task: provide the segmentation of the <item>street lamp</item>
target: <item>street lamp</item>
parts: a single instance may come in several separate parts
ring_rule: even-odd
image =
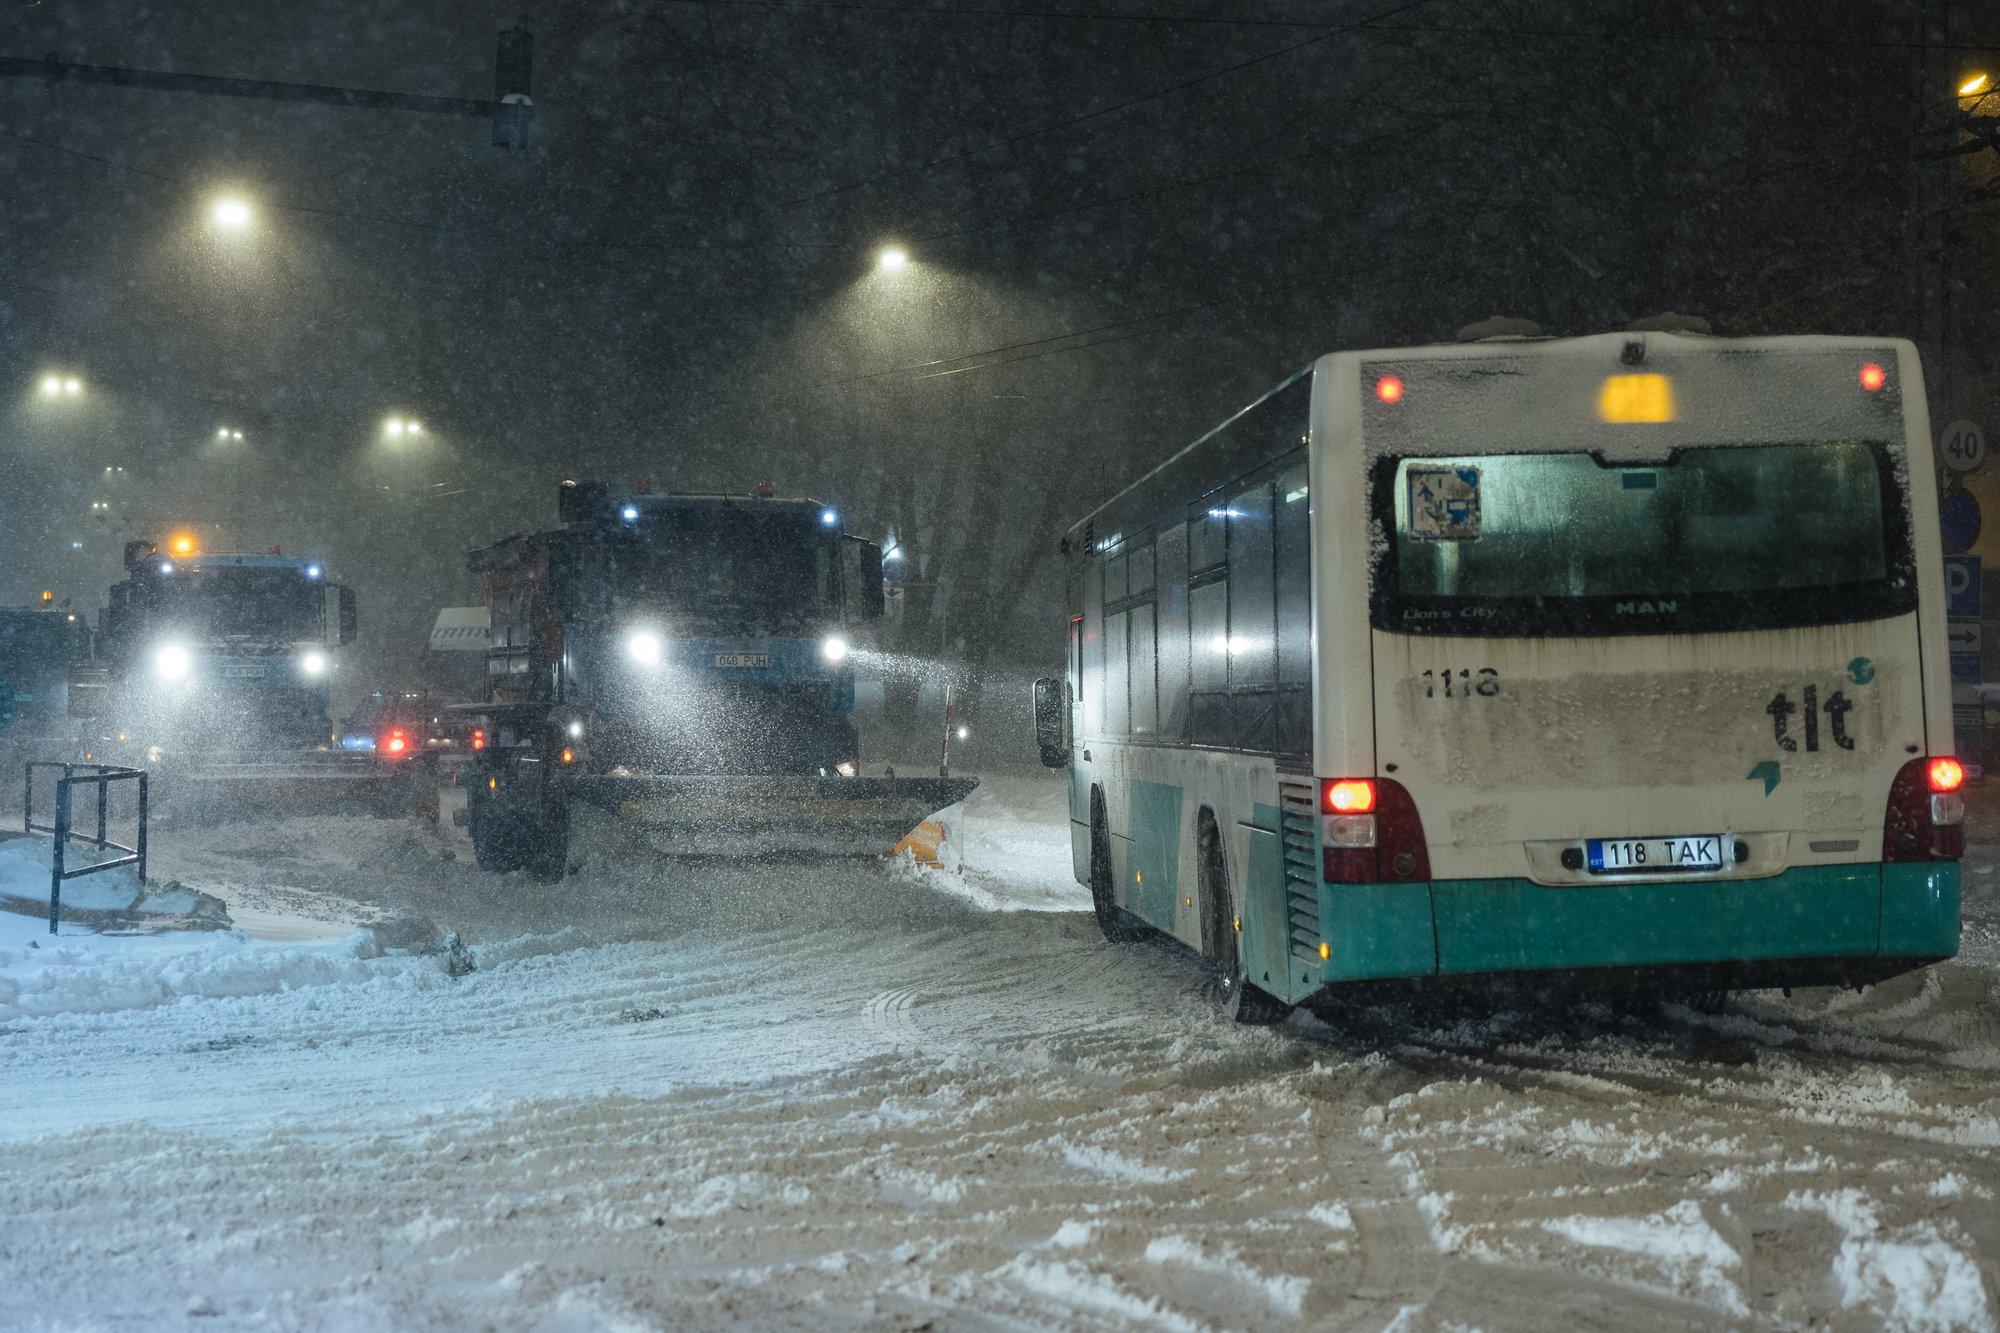
[[[211,219],[215,226],[224,231],[239,232],[249,228],[253,220],[253,213],[248,203],[236,197],[225,197],[216,201],[211,210]]]
[[[1991,85],[1991,78],[1986,71],[1977,71],[1968,76],[1959,86],[1957,91],[1960,97],[1975,97],[1987,91]]]
[[[879,250],[877,257],[877,267],[885,271],[894,271],[902,269],[909,263],[910,257],[907,251],[901,246],[891,245]]]
[[[55,397],[60,395],[62,391],[62,377],[54,375],[47,375],[42,378],[39,386],[44,397]]]
[[[391,416],[383,423],[383,432],[386,437],[392,439],[399,439],[406,436],[415,437],[422,435],[423,427],[419,421],[398,416]]]

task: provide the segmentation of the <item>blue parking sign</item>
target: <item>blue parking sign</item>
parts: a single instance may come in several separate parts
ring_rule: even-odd
[[[1978,620],[1981,616],[1981,558],[1977,556],[1956,555],[1944,557],[1946,604],[1946,619]]]

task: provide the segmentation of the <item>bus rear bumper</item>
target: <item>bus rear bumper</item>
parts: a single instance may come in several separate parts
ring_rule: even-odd
[[[1613,987],[1683,975],[1692,983],[1725,988],[1862,983],[1956,955],[1960,943],[1960,868],[1955,862],[1797,867],[1760,880],[1549,887],[1523,879],[1459,880],[1406,885],[1321,885],[1322,916],[1331,955],[1321,966],[1321,984],[1378,979],[1551,972],[1593,974]]]

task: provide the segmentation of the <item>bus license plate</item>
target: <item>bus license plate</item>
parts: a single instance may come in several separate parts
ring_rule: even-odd
[[[1724,869],[1724,840],[1718,835],[1587,841],[1587,866],[1592,874],[1625,874],[1671,872],[1715,872]]]
[[[265,675],[265,667],[261,664],[233,664],[224,666],[223,673],[226,677],[248,679],[262,679]]]
[[[717,669],[761,669],[770,667],[769,653],[735,652],[716,653],[714,660]]]

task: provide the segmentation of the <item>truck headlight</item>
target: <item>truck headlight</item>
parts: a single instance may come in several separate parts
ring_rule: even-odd
[[[166,644],[157,649],[153,659],[154,674],[163,681],[174,682],[183,680],[189,675],[192,665],[192,656],[184,646],[177,644]]]
[[[301,655],[298,663],[301,674],[312,679],[325,675],[328,668],[328,661],[324,653],[317,651],[309,651]]]
[[[649,630],[635,630],[628,635],[625,645],[629,658],[643,666],[655,666],[660,663],[663,653],[663,642],[659,634]]]
[[[830,635],[821,642],[820,650],[823,657],[829,664],[840,664],[848,655],[849,647],[845,640],[837,635]]]

